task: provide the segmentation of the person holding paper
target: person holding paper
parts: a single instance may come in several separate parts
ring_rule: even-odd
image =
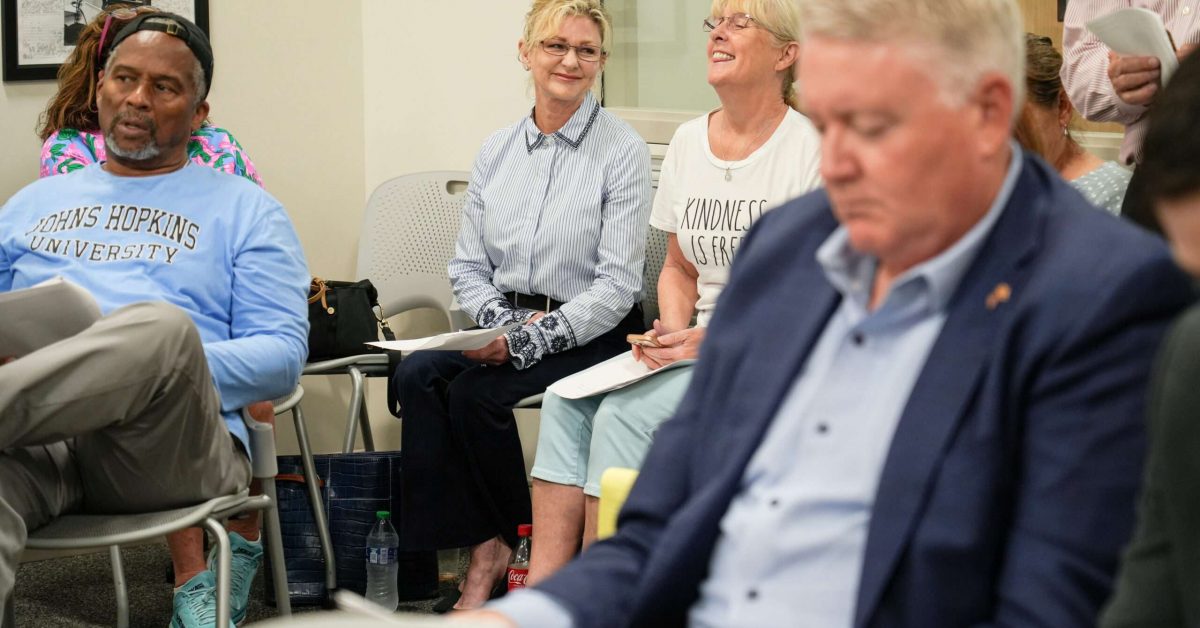
[[[1150,386],[1150,398],[1147,411],[1150,436],[1149,457],[1140,499],[1139,518],[1133,540],[1124,553],[1113,596],[1101,617],[1100,628],[1141,628],[1153,626],[1200,626],[1200,514],[1200,422],[1197,415],[1200,396],[1200,306],[1194,306],[1179,318],[1160,347]],[[1177,262],[1194,277],[1200,277],[1200,179],[1196,174],[1200,166],[1200,57],[1184,59],[1172,80],[1157,100],[1158,104],[1146,135],[1144,159],[1139,167]]]
[[[1115,214],[1120,213],[1131,173],[1115,162],[1102,160],[1080,146],[1070,132],[1074,109],[1063,89],[1060,77],[1062,58],[1049,38],[1026,32],[1026,101],[1018,118],[1014,134],[1024,148],[1040,155],[1093,204]]]
[[[1123,9],[1136,7],[1157,13],[1161,18],[1180,59],[1190,54],[1200,42],[1200,24],[1196,20],[1197,6],[1178,0],[1071,0],[1065,9],[1063,41],[1065,61],[1062,68],[1061,78],[1075,107],[1088,120],[1099,122],[1116,122],[1126,126],[1119,159],[1128,166],[1141,161],[1141,145],[1156,96],[1161,87],[1160,60],[1152,56],[1123,56],[1110,51],[1085,25],[1090,21]],[[1120,214],[1155,232],[1162,232],[1148,199],[1153,191],[1145,190],[1135,169]]]
[[[668,233],[668,253],[657,285],[661,317],[647,333],[662,347],[633,347],[633,355],[654,370],[679,360],[696,358],[719,295],[727,281],[731,262],[748,230],[764,212],[819,186],[819,138],[810,121],[797,110],[792,77],[798,49],[798,8],[793,0],[715,0],[703,25],[708,34],[708,80],[719,97],[721,108],[680,126],[667,149],[650,223]],[[536,583],[554,572],[595,539],[600,477],[608,467],[639,468],[658,426],[672,415],[690,380],[691,367],[679,367],[608,394],[568,401],[548,391],[543,402],[537,453],[533,470],[533,538],[529,582]]]
[[[106,144],[95,104],[98,72],[110,56],[115,35],[136,16],[159,10],[140,0],[121,1],[104,0],[102,11],[80,31],[78,40],[68,57],[58,70],[58,89],[39,118],[39,136],[42,140],[40,177],[66,174],[107,159]],[[189,158],[197,164],[248,179],[261,186],[262,180],[249,156],[230,132],[204,121],[192,134],[187,145]],[[247,517],[241,533],[235,531],[231,537],[236,548],[234,570],[239,587],[237,598],[242,598],[243,583],[251,581],[262,560],[262,545],[257,540],[257,521],[259,516],[256,511]],[[173,546],[202,544],[202,531],[197,528],[169,534],[166,541]],[[272,417],[270,401],[250,405],[252,415]],[[179,587],[190,578],[192,569],[178,569],[176,583]]]
[[[254,183],[191,162],[187,149],[189,137],[208,115],[207,96],[213,73],[213,51],[203,31],[186,19],[163,11],[138,15],[114,35],[113,47],[97,83],[96,108],[108,147],[107,160],[63,175],[40,179],[12,196],[0,210],[0,292],[26,288],[60,276],[90,292],[104,316],[79,334],[18,357],[0,368],[0,603],[10,603],[16,565],[28,532],[67,512],[141,512],[189,505],[248,486],[250,476],[246,430],[238,411],[247,404],[288,394],[296,386],[307,352],[307,289],[310,279],[298,239],[283,206]],[[178,580],[171,626],[212,625],[216,604],[215,578],[198,538],[168,540]],[[234,565],[247,553],[246,568],[234,573],[231,605],[235,620],[244,614],[256,563],[249,542],[259,531],[246,520],[229,523],[245,539],[234,542]]]
[[[448,597],[439,608],[477,608],[503,579],[519,526],[532,520],[521,445],[511,408],[522,398],[542,392],[550,383],[626,350],[625,336],[645,327],[639,301],[650,192],[649,149],[634,130],[601,107],[591,90],[609,54],[612,22],[600,0],[535,0],[526,16],[524,32],[517,45],[517,59],[532,77],[533,112],[487,139],[473,166],[454,257],[448,271],[457,301],[481,328],[522,323],[481,349],[463,352],[418,352],[402,361],[391,381],[402,413],[404,505],[399,517],[401,545],[408,550],[471,546],[471,560],[459,598]]]
[[[1138,162],[1150,108],[1160,88],[1159,59],[1147,56],[1123,56],[1112,52],[1086,27],[1087,22],[1125,8],[1140,7],[1160,14],[1181,58],[1191,52],[1200,40],[1200,24],[1196,20],[1196,6],[1177,0],[1071,0],[1066,9],[1063,34],[1064,62],[1061,72],[1061,78],[1073,104],[1086,119],[1099,122],[1116,122],[1124,125],[1126,130],[1120,153],[1121,159],[1127,166]]]

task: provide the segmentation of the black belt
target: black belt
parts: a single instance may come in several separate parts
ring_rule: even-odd
[[[505,293],[505,297],[515,306],[519,308],[527,309],[545,312],[549,313],[562,307],[563,303],[543,295],[530,295],[514,291]]]

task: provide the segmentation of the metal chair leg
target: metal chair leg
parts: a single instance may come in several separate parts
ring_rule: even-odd
[[[323,507],[319,486],[319,477],[316,471],[312,452],[301,408],[298,404],[292,411],[301,454],[301,459],[312,512],[317,529],[325,564],[325,575],[327,591],[331,592],[337,588],[336,567],[327,520]]]
[[[270,499],[270,507],[265,509],[263,522],[267,533],[268,545],[267,549],[272,568],[277,610],[281,616],[291,616],[291,609],[286,566],[284,558],[276,487],[274,478],[260,478],[261,493]]]
[[[217,614],[216,626],[225,627],[229,625],[230,621],[231,566],[231,550],[228,535],[222,524],[210,517],[205,519],[203,524],[213,536],[217,546],[217,571],[216,578],[217,582],[216,599]]]
[[[123,569],[123,564],[119,546],[114,545],[109,547],[110,560],[112,569],[117,611],[117,620],[116,625],[120,628],[129,628],[129,604],[126,581]]]
[[[349,453],[353,451],[355,438],[359,428],[360,414],[364,396],[364,377],[359,369],[353,366],[348,366],[347,372],[351,379],[352,387],[348,417],[343,446],[343,453]]]
[[[367,404],[366,395],[361,396],[360,407],[360,416],[359,423],[363,440],[364,450],[370,452],[374,452],[375,448]]]
[[[15,601],[11,590],[8,597],[3,603],[3,613],[0,617],[0,628],[13,628],[16,626],[15,619]]]

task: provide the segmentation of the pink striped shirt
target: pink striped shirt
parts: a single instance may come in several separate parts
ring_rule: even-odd
[[[1063,38],[1064,60],[1060,76],[1071,101],[1086,119],[1099,122],[1116,122],[1126,125],[1125,134],[1120,153],[1122,161],[1128,164],[1140,160],[1140,151],[1147,124],[1147,107],[1126,104],[1117,96],[1107,74],[1109,49],[1086,28],[1086,22],[1123,8],[1136,7],[1145,8],[1160,14],[1177,47],[1190,43],[1200,43],[1200,32],[1194,18],[1200,10],[1200,0],[1070,0],[1066,9]]]

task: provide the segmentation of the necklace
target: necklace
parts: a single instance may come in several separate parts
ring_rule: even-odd
[[[749,147],[759,142],[768,131],[777,127],[776,116],[772,115],[763,126],[759,133],[742,145],[741,150],[733,155],[741,155],[745,154]],[[726,160],[724,168],[724,180],[728,182],[732,181],[732,173],[731,171],[733,162],[738,160]],[[728,129],[729,125],[727,119],[728,114],[726,114],[725,125]],[[747,155],[741,159],[746,159]]]

